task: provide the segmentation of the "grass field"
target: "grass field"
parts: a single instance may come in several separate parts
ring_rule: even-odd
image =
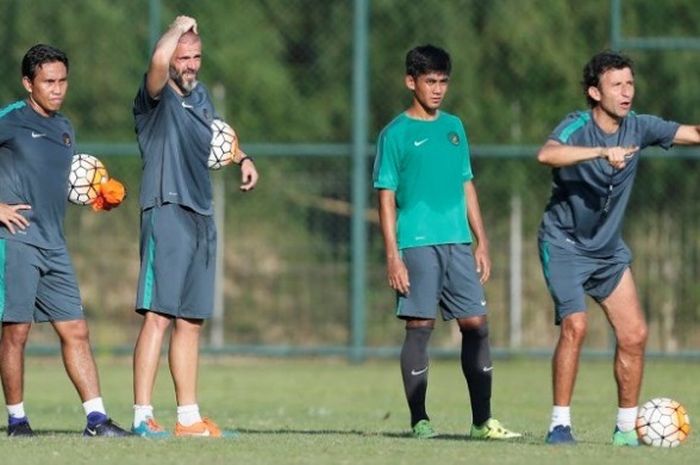
[[[548,360],[501,360],[496,362],[493,413],[508,426],[525,433],[525,438],[508,444],[467,440],[469,414],[464,383],[456,360],[443,360],[432,363],[428,398],[429,412],[442,437],[422,442],[407,436],[408,416],[396,361],[372,361],[355,366],[339,360],[206,359],[201,368],[200,393],[202,412],[216,420],[222,427],[239,429],[241,436],[234,440],[197,439],[152,441],[136,438],[122,440],[82,439],[79,434],[85,424],[82,409],[58,359],[29,359],[27,368],[25,404],[38,438],[9,440],[2,430],[0,440],[0,464],[65,464],[92,463],[121,465],[150,463],[225,464],[454,464],[642,464],[697,463],[700,441],[694,434],[680,448],[665,450],[648,448],[616,449],[609,445],[615,412],[615,397],[610,362],[588,361],[582,365],[573,408],[575,434],[580,443],[574,447],[550,447],[542,442],[550,411],[549,364]],[[655,361],[648,364],[642,398],[664,395],[674,397],[686,405],[693,421],[699,411],[697,363]],[[110,414],[124,426],[131,420],[131,373],[128,359],[99,358],[104,397]],[[159,419],[171,430],[175,420],[173,394],[168,372],[161,370],[154,402]]]

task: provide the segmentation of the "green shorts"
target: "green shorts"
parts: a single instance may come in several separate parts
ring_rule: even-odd
[[[458,319],[485,315],[487,311],[485,295],[477,273],[470,244],[445,244],[404,249],[400,252],[407,268],[410,282],[410,291],[406,296],[397,292],[397,317],[404,318],[436,319],[438,306],[441,311],[443,320]]]
[[[204,216],[177,204],[166,204],[144,210],[141,215],[141,232],[140,243],[141,265],[136,308],[139,313],[151,311],[179,318],[206,319],[212,316],[215,273],[216,231],[213,216]]]
[[[540,238],[539,243],[540,258],[546,283],[555,305],[555,324],[559,325],[564,318],[573,313],[586,311],[585,295],[589,295],[599,303],[603,301],[614,291],[631,262],[631,254],[623,243],[612,256],[600,258],[583,255],[574,249],[556,245]]]
[[[66,247],[55,249],[42,249],[16,240],[0,239],[0,320],[4,322],[23,323],[79,320],[84,319],[84,315],[76,276]]]

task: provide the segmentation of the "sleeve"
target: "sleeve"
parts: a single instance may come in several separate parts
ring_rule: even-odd
[[[548,137],[548,140],[552,140],[565,145],[572,145],[571,136],[578,130],[584,127],[590,119],[589,113],[576,112],[568,115],[558,124]]]
[[[399,180],[399,173],[400,151],[396,143],[395,138],[391,137],[390,132],[385,129],[380,135],[377,145],[377,153],[375,159],[373,173],[373,183],[375,189],[386,189],[394,191],[398,188]]]
[[[650,115],[639,115],[637,118],[640,128],[641,138],[641,144],[640,149],[650,146],[659,146],[666,150],[672,146],[673,140],[680,125],[679,123],[665,120],[656,116]]]
[[[10,125],[0,117],[0,146],[4,145],[12,139],[12,135]]]
[[[159,100],[151,98],[146,88],[146,75],[144,75],[140,86],[136,96],[134,100],[134,115],[138,116],[150,112],[159,102]]]
[[[65,123],[67,127],[67,131],[70,136],[72,141],[73,155],[75,155],[79,153],[79,149],[76,136],[75,129],[70,121],[66,117],[65,119]]]
[[[464,158],[462,166],[462,178],[464,182],[470,181],[474,177],[471,165],[470,156],[470,147],[468,138],[466,134],[466,130],[462,122],[460,120],[458,129],[460,137],[464,142],[465,150]]]
[[[206,98],[206,100],[211,107],[212,111],[212,118],[220,120],[225,122],[233,128],[233,125],[226,121],[216,109],[214,102],[210,93],[208,89],[204,85],[200,83],[197,87],[201,87],[204,91]]]

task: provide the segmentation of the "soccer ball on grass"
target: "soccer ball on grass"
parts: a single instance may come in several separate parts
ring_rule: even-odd
[[[688,414],[685,408],[678,402],[669,398],[653,398],[640,407],[636,422],[636,428],[640,441],[644,444],[656,447],[675,447],[681,444],[689,435],[691,428]]]

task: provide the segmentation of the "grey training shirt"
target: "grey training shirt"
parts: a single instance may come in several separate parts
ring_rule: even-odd
[[[144,78],[134,101],[134,113],[137,137],[143,161],[143,174],[141,183],[140,202],[142,210],[164,203],[174,203],[182,205],[204,215],[213,215],[211,182],[207,164],[212,134],[210,125],[215,115],[213,105],[205,87],[200,82],[189,95],[181,96],[167,83],[163,89],[158,99],[152,99],[147,92]]]
[[[539,233],[540,238],[562,246],[567,243],[586,255],[601,257],[612,256],[619,246],[624,246],[621,235],[625,209],[629,200],[640,157],[639,151],[626,161],[624,169],[615,169],[605,159],[599,158],[552,170],[553,177],[551,198],[545,210]],[[605,133],[595,124],[590,111],[570,113],[555,129],[549,138],[565,145],[593,147],[639,146],[641,150],[649,146],[660,146],[667,150],[671,145],[680,124],[650,115],[640,115],[630,112],[622,121],[618,130],[612,134]]]
[[[4,225],[0,224],[0,239],[13,239],[45,249],[57,249],[65,246],[63,225],[67,201],[68,178],[74,149],[74,131],[68,119],[58,113],[45,117],[37,113],[24,101],[19,101],[0,109],[0,203],[11,204],[29,204],[32,210],[20,210],[21,214],[29,220],[30,224],[26,230],[19,230],[13,235]]]

